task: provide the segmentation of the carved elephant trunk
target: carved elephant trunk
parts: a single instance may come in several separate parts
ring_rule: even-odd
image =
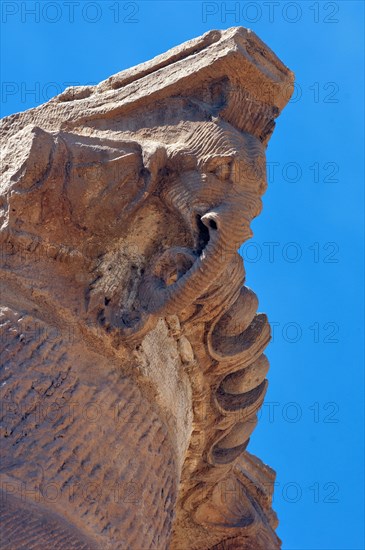
[[[234,201],[227,204],[223,204],[199,217],[199,225],[203,226],[207,243],[199,255],[187,249],[178,248],[168,250],[158,259],[152,272],[142,282],[140,292],[141,301],[145,306],[148,313],[155,314],[162,310],[170,314],[183,310],[199,298],[213,283],[219,277],[242,243],[248,239],[252,234],[246,214],[245,197],[237,197]],[[174,283],[168,285],[170,272],[175,269],[178,278]]]

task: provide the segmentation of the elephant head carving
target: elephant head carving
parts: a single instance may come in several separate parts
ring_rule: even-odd
[[[4,462],[1,473],[7,548],[21,548],[22,538],[34,548],[56,545],[60,548],[196,548],[280,548],[275,532],[276,517],[270,506],[274,473],[245,450],[266,392],[268,363],[263,351],[271,336],[266,315],[257,314],[258,298],[245,284],[245,270],[237,248],[252,235],[249,223],[260,213],[266,185],[265,150],[275,119],[290,97],[294,76],[254,34],[241,28],[224,31],[213,31],[150,62],[116,75],[94,87],[71,88],[41,107],[4,119],[2,129],[6,142],[0,211],[3,285],[1,311]],[[13,527],[25,524],[23,536]],[[56,498],[48,498],[52,486]]]

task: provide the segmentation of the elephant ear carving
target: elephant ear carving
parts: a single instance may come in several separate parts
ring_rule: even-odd
[[[138,142],[131,140],[109,140],[82,136],[65,132],[50,133],[36,127],[26,127],[24,131],[16,135],[20,142],[17,166],[10,165],[4,176],[10,175],[5,187],[8,205],[8,221],[9,227],[41,236],[45,228],[48,235],[52,229],[52,239],[57,241],[57,233],[62,233],[64,243],[64,228],[66,225],[73,236],[77,239],[81,231],[87,234],[110,235],[113,227],[118,228],[143,202],[153,190],[156,183],[159,171],[165,163],[166,153],[164,148],[154,143],[148,144],[144,151]]]
[[[114,228],[118,230],[122,229],[121,224],[126,223],[128,217],[143,203],[153,190],[156,184],[158,171],[164,165],[166,153],[164,149],[154,144],[148,144],[144,150],[140,144],[133,140],[116,140],[85,137],[73,134],[62,134],[61,137],[68,148],[70,157],[67,178],[65,182],[65,194],[72,207],[72,220],[75,225],[81,226],[83,230],[102,235],[110,235]]]

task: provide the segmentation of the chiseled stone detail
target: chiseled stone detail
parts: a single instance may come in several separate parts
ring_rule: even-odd
[[[174,549],[178,550],[239,549],[272,550],[281,546],[275,532],[277,520],[271,506],[274,472],[246,450],[267,386],[268,362],[263,352],[271,337],[266,315],[257,312],[258,299],[246,285],[243,262],[236,250],[251,236],[250,221],[260,213],[266,182],[265,150],[277,117],[293,91],[293,75],[255,34],[241,27],[222,31],[211,31],[152,60],[113,76],[98,85],[70,88],[40,107],[5,118],[1,127],[4,148],[0,211],[2,261],[0,326],[1,334],[2,453],[1,480],[4,548]]]

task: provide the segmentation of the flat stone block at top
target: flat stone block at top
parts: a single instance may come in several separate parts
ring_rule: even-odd
[[[294,78],[293,74],[279,59],[256,35],[253,31],[240,27],[235,27],[224,31],[212,30],[198,38],[186,42],[151,60],[116,74],[95,86],[70,87],[44,105],[30,111],[33,123],[40,121],[49,128],[58,126],[62,121],[67,128],[66,120],[73,126],[94,119],[107,118],[127,114],[130,110],[173,96],[189,95],[194,88],[207,87],[210,82],[228,78],[230,85],[225,91],[225,109],[221,116],[243,131],[253,132],[266,141],[273,130],[273,121],[292,95]],[[263,121],[249,124],[241,112],[246,108],[253,118],[261,117]],[[30,119],[25,113],[20,113],[19,118]],[[45,107],[48,120],[45,119]]]

